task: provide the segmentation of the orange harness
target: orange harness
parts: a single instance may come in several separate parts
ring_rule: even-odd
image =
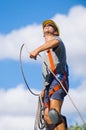
[[[56,68],[56,66],[55,66],[52,54],[51,50],[50,49],[47,51],[50,64],[51,69],[55,74]],[[55,92],[60,89],[61,89],[61,85],[59,84],[57,85],[53,88],[53,89],[49,91],[49,96],[50,96]],[[63,80],[61,81],[65,88],[66,88],[66,84],[67,86],[66,81],[66,72],[64,72]]]
[[[56,85],[53,89],[49,91],[49,96],[50,96],[55,92],[62,88],[60,83],[59,85],[58,83],[58,85]],[[64,72],[63,79],[61,82],[66,90],[67,90],[67,86],[66,77],[66,72]]]
[[[53,58],[52,53],[50,50],[50,49],[47,51],[50,64],[51,68],[51,70],[55,73],[56,68],[54,62]]]

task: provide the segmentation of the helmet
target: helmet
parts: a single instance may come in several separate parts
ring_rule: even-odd
[[[53,25],[58,33],[59,36],[59,29],[55,22],[52,20],[45,20],[42,24],[43,29],[45,25],[49,24]]]

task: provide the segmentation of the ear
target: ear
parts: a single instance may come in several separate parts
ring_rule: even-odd
[[[58,35],[58,32],[56,31],[53,32],[55,33],[53,34]]]

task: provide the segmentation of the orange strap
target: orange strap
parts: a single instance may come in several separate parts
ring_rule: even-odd
[[[54,73],[56,69],[52,55],[52,52],[49,50],[47,51],[50,64],[51,68],[51,69]]]
[[[53,89],[49,91],[49,95],[50,97],[53,93],[57,91],[61,88],[62,88],[60,84],[59,84],[57,85],[53,88]],[[64,72],[64,76],[62,81],[61,82],[66,90],[68,91],[66,78],[66,72]]]
[[[49,92],[49,96],[51,96],[54,92],[58,91],[61,87],[62,86],[58,85],[56,86],[51,90]]]
[[[44,104],[43,102],[44,106],[49,108],[49,105],[51,104],[44,102]]]

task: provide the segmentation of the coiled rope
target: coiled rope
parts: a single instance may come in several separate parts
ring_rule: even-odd
[[[38,102],[38,106],[36,114],[35,122],[34,126],[34,130],[39,130],[37,129],[43,130],[45,128],[44,115],[44,109],[42,108],[44,108],[41,96],[39,96]]]
[[[43,130],[45,126],[43,115],[43,104],[40,94],[38,94],[32,91],[30,87],[29,86],[24,74],[22,63],[22,52],[24,45],[25,44],[23,44],[20,49],[20,67],[23,79],[27,87],[31,94],[38,97],[38,106],[35,120],[34,129],[35,130],[39,130],[37,129]]]
[[[31,94],[33,94],[34,96],[38,96],[40,95],[36,93],[31,90],[28,84],[24,74],[22,63],[22,52],[24,45],[25,44],[23,44],[20,49],[20,67],[23,79],[27,87]]]

